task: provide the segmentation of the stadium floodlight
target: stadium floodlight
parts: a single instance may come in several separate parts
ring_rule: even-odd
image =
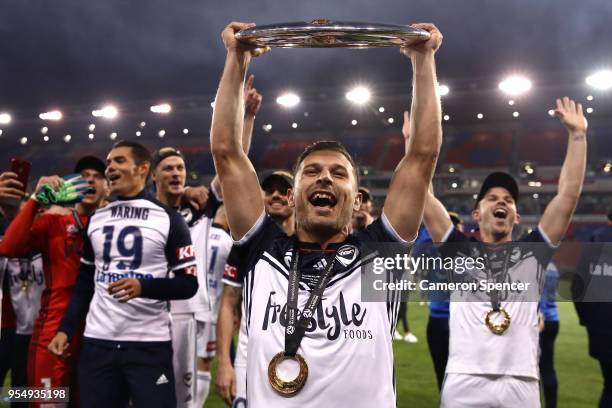
[[[88,128],[90,132],[93,132],[95,129],[96,125],[92,123],[92,124],[89,125]]]
[[[100,109],[92,111],[92,115],[95,117],[100,117],[108,119],[112,119],[117,117],[118,113],[118,109],[115,106],[111,105],[106,105]]]
[[[266,124],[262,126],[263,130],[267,133],[269,133],[272,129],[272,125],[270,124]]]
[[[508,95],[514,96],[523,94],[530,90],[532,86],[532,82],[527,78],[523,76],[518,75],[514,75],[504,79],[498,86],[500,90],[501,90]]]
[[[346,99],[356,104],[361,105],[367,103],[371,97],[371,93],[369,89],[363,86],[358,86],[348,91],[345,95]]]
[[[513,117],[516,118],[518,118],[520,114],[518,111],[514,111],[513,113]]]
[[[0,136],[2,136],[3,131],[4,130],[0,129]]]
[[[587,109],[586,107],[586,113],[590,114],[593,113],[594,109],[592,107],[588,107]]]
[[[136,131],[136,133],[135,133],[137,137],[140,137],[142,133],[140,132],[142,131]]]
[[[590,86],[595,89],[604,91],[605,90],[612,89],[612,70],[606,70],[601,70],[588,76],[586,79],[586,83]]]
[[[296,129],[298,127],[298,123],[294,122],[293,122],[291,126],[292,126],[293,129]]]
[[[58,121],[62,119],[63,115],[61,111],[57,110],[53,110],[55,111],[44,112],[39,114],[39,118],[42,120]]]
[[[158,135],[161,139],[162,138],[165,136],[166,132],[164,129],[162,129],[158,131]]]
[[[554,109],[550,109],[549,111],[548,109],[548,115],[552,117],[555,115],[555,111]]]
[[[594,99],[593,95],[589,95],[585,98],[589,101],[592,101]]]
[[[5,113],[0,113],[0,124],[9,124],[12,120],[12,118],[10,114],[3,112]]]
[[[387,120],[387,121],[389,124],[393,124],[394,123],[394,119],[393,117],[389,117]]]
[[[358,123],[358,121],[354,119],[351,121],[351,125],[356,126]]]
[[[95,136],[93,133],[89,133],[88,136],[89,139],[92,140],[96,137]]]
[[[483,119],[484,117],[485,116],[481,113],[478,113],[477,115],[477,119]]]
[[[150,111],[154,113],[162,114],[166,114],[171,112],[172,108],[170,104],[164,103],[165,104],[154,105],[150,107]]]
[[[276,98],[276,102],[282,106],[285,107],[290,108],[295,106],[299,104],[300,102],[300,97],[294,93],[288,92],[283,94]]]
[[[450,116],[448,115],[444,115],[443,119],[445,120],[443,121],[448,121],[450,120]]]
[[[381,113],[385,112],[385,108],[382,106],[378,108],[378,111]]]
[[[509,100],[508,103],[511,107],[512,106],[515,104],[515,101],[513,100]]]
[[[115,140],[117,137],[118,136],[116,132],[112,132],[109,137],[110,137],[111,140]]]
[[[521,175],[522,177],[533,178],[536,174],[536,164],[531,162],[523,162],[521,166]]]
[[[450,89],[447,85],[443,84],[438,84],[438,91],[440,96],[445,96],[449,94],[450,90]]]
[[[142,123],[141,121],[139,125],[142,129],[143,128],[146,126],[146,122],[145,121],[142,121]]]
[[[49,141],[49,136],[45,135],[43,138],[44,141],[47,142]]]
[[[71,136],[70,134],[66,134],[64,137],[64,141],[67,143],[69,143],[70,142],[72,137]]]
[[[183,132],[183,134],[187,135],[189,133],[189,129],[185,128],[184,128],[182,132]]]
[[[23,145],[24,145],[28,142],[28,138],[27,137],[23,137],[20,139],[20,143]]]
[[[44,126],[46,127],[42,127],[41,129],[41,133],[44,135],[47,134],[48,130],[48,127]]]

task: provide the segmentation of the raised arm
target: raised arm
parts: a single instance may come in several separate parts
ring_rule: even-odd
[[[587,141],[586,137],[587,127],[587,122],[583,114],[582,105],[564,96],[563,100],[557,99],[555,113],[568,132],[568,144],[565,158],[560,172],[558,191],[556,195],[548,205],[540,221],[540,227],[552,242],[556,244],[561,241],[567,230],[581,193],[586,169],[587,151]]]
[[[403,53],[411,58],[413,72],[413,91],[411,112],[412,118],[410,129],[411,136],[408,142],[407,151],[395,170],[390,185],[386,201],[383,208],[383,212],[391,224],[400,236],[409,241],[416,237],[422,218],[424,205],[428,188],[432,179],[442,140],[440,99],[438,94],[434,54],[442,43],[442,35],[433,24],[415,24],[415,26],[429,31],[431,35],[430,39],[425,42],[400,49]]]
[[[440,242],[447,231],[451,224],[451,221],[447,211],[443,204],[435,197],[433,189],[433,183],[430,183],[427,194],[423,214],[423,220],[430,236],[434,242]],[[402,132],[405,142],[405,151],[407,154],[410,141],[411,122],[409,111],[404,111],[404,119],[402,127]]]
[[[257,91],[253,86],[253,82],[255,77],[251,74],[248,79],[244,88],[245,108],[242,136],[242,148],[245,154],[248,156],[251,144],[254,126],[255,117],[259,110],[260,109],[263,97]],[[214,187],[216,192],[220,194],[222,199],[222,191],[218,176],[215,176],[211,183]]]
[[[222,36],[227,52],[226,62],[215,101],[211,133],[211,146],[217,174],[220,182],[225,202],[229,225],[234,239],[240,239],[250,230],[264,210],[263,200],[255,170],[243,149],[242,137],[243,131],[244,109],[243,89],[245,76],[252,54],[256,55],[259,51],[237,41],[234,36],[236,32],[253,26],[254,24],[232,22],[224,29]]]

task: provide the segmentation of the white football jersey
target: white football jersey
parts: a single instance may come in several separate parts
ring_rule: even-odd
[[[529,301],[501,301],[500,306],[510,314],[511,322],[507,330],[501,335],[493,334],[485,324],[485,316],[492,308],[491,301],[475,301],[472,292],[455,291],[451,295],[449,328],[450,326],[449,355],[446,373],[508,375],[539,379],[538,359],[539,355],[538,300],[533,298],[541,293],[545,268],[553,254],[552,247],[549,239],[539,227],[517,244],[516,249],[521,249],[511,261],[507,262],[507,279],[515,281],[528,282],[534,287],[525,295],[505,293],[512,299],[516,299],[520,296],[525,296]],[[471,252],[476,250],[478,241],[469,238],[451,226],[442,241],[449,243],[467,243]],[[486,276],[486,272],[475,270],[471,274],[481,277]],[[532,248],[532,253],[522,250]],[[533,246],[525,245],[534,242]],[[482,296],[481,291],[476,296]],[[447,254],[443,247],[443,254]]]
[[[11,301],[16,317],[16,333],[24,335],[32,335],[34,322],[38,316],[42,292],[45,287],[42,258],[41,254],[37,254],[29,258],[9,258],[6,262],[6,268],[5,279],[7,279],[10,290]]]
[[[134,198],[112,202],[107,207],[97,210],[90,219],[87,230],[82,263],[95,265],[95,292],[88,311],[84,336],[90,338],[115,341],[171,341],[169,306],[167,301],[138,297],[122,304],[108,293],[109,284],[124,278],[150,279],[161,278],[168,278],[170,271],[178,270],[195,265],[190,235],[183,218],[174,210],[167,208],[144,192]]]
[[[208,291],[208,298],[210,306],[209,311],[205,313],[196,314],[196,319],[200,321],[213,322],[217,321],[219,305],[222,291],[222,279],[227,259],[233,244],[231,236],[221,227],[213,224],[209,232],[207,247],[207,252],[209,256],[208,266],[206,269],[206,284]]]
[[[334,274],[324,291],[321,302],[317,308],[297,352],[307,361],[309,369],[308,379],[303,389],[291,398],[284,397],[275,392],[268,381],[268,366],[271,359],[285,347],[286,309],[289,267],[293,254],[294,239],[287,236],[267,215],[263,214],[255,225],[239,243],[248,252],[247,271],[244,284],[245,319],[248,336],[247,369],[247,391],[249,407],[293,407],[318,406],[323,407],[388,408],[396,406],[393,359],[392,338],[399,304],[397,297],[388,302],[361,302],[361,276],[363,267],[359,252],[360,244],[367,242],[397,242],[401,240],[383,215],[364,231],[350,236],[342,243],[331,245],[323,251],[318,244],[299,243],[301,277],[299,286],[298,307],[301,312],[309,296],[312,284],[322,272],[322,265],[335,252]]]
[[[190,206],[182,207],[179,211],[188,225],[195,252],[195,256],[197,268],[197,275],[199,287],[196,295],[188,299],[171,301],[171,313],[195,313],[198,320],[203,321],[198,315],[209,313],[211,309],[211,302],[207,285],[207,272],[210,261],[209,249],[208,241],[213,220],[217,210],[222,203],[211,185],[208,202],[203,210],[198,210]]]

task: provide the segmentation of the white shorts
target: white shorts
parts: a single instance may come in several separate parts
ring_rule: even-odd
[[[216,345],[216,324],[211,322],[207,322],[197,321],[197,356],[201,358],[208,359],[215,357]]]
[[[540,408],[540,398],[539,381],[533,378],[498,375],[479,375],[452,373],[447,373],[443,382],[440,408],[513,408],[517,407],[524,408]]]
[[[196,367],[196,321],[194,315],[190,313],[183,313],[179,314],[172,314],[172,327],[173,365],[174,369],[177,407],[190,407],[196,394],[196,383],[195,379]]]

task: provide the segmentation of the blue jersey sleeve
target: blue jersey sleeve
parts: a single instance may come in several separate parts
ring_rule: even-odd
[[[170,226],[165,251],[169,269],[174,273],[174,278],[166,278],[144,279],[140,280],[142,291],[141,296],[148,298],[162,300],[187,299],[195,295],[198,289],[197,274],[194,251],[189,230],[184,220],[180,214],[172,210],[167,211],[170,221]]]

